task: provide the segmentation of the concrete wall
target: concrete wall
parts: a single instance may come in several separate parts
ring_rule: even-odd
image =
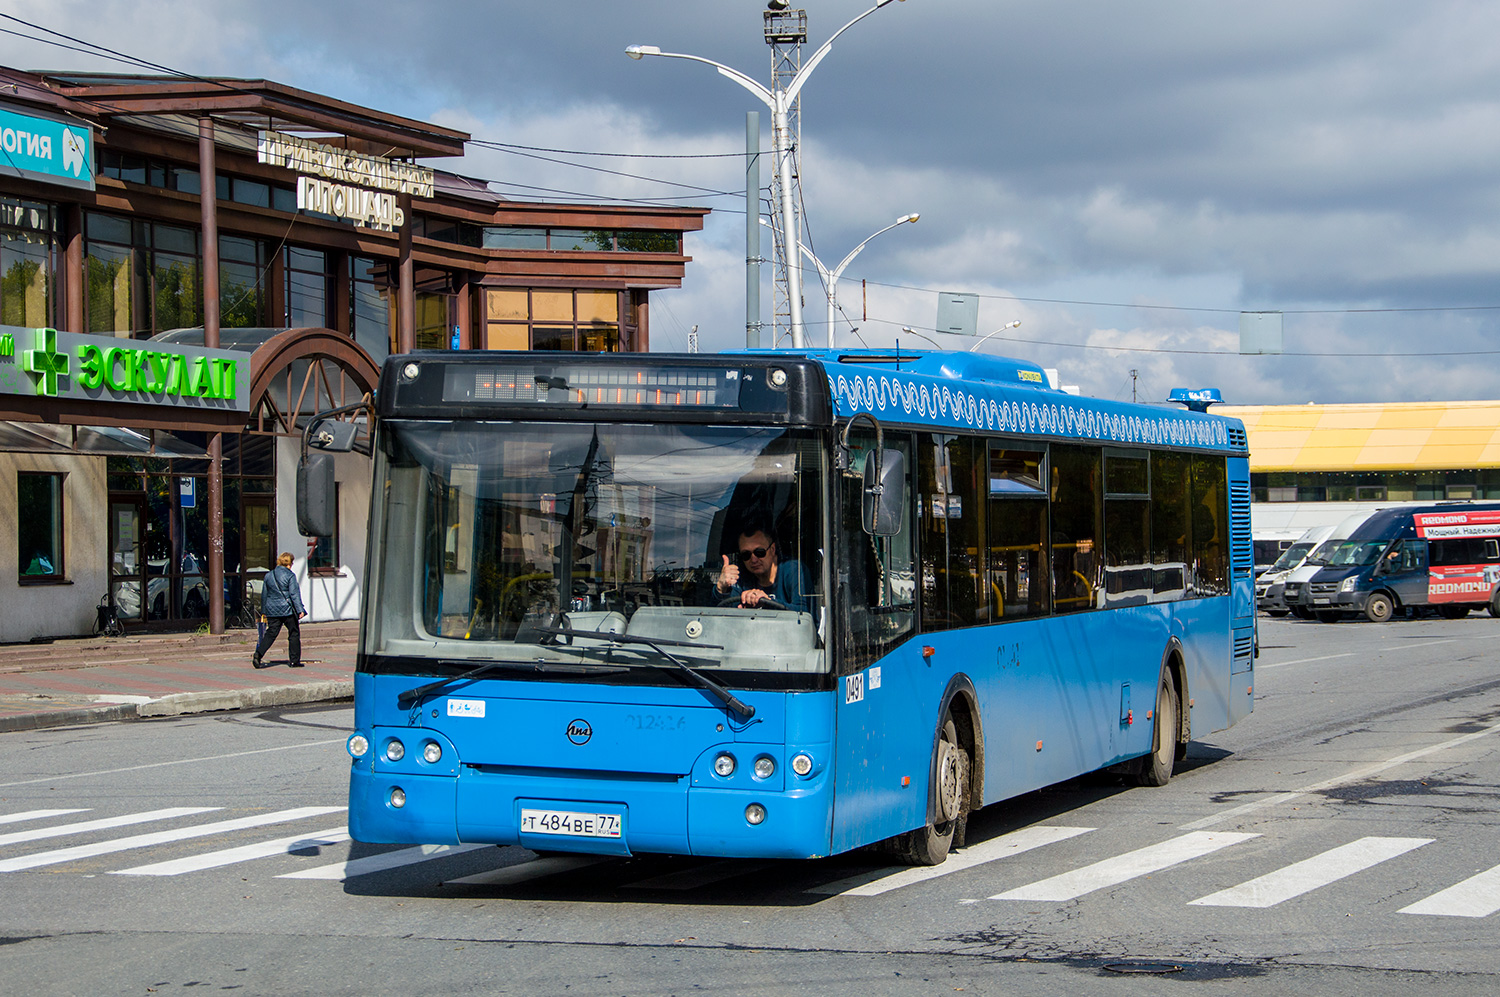
[[[336,455],[335,476],[339,486],[339,571],[333,576],[309,576],[307,565],[308,542],[296,529],[296,474],[300,451],[300,439],[282,437],[277,440],[276,462],[277,488],[276,506],[278,551],[290,552],[294,557],[292,568],[300,580],[303,601],[308,611],[307,622],[359,619],[361,609],[370,495],[371,459],[361,454]]]
[[[109,566],[106,458],[100,456],[0,453],[0,643],[25,641],[42,636],[73,636],[92,632],[96,606],[106,592]],[[64,523],[64,583],[23,585],[17,581],[22,568],[18,546],[18,509],[17,478],[18,472],[43,472],[64,473],[63,513]]]

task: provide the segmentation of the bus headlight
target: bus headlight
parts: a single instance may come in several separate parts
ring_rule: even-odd
[[[423,752],[423,757],[426,762],[430,764],[435,764],[442,758],[442,748],[436,741],[429,741],[424,745]]]
[[[1358,581],[1359,575],[1352,575],[1343,580],[1338,591],[1342,593],[1348,593],[1353,591]]]
[[[735,772],[737,765],[735,758],[731,754],[725,753],[721,753],[716,758],[714,762],[714,770],[719,776],[727,778]]]
[[[768,756],[762,755],[755,760],[753,767],[755,777],[762,780],[770,778],[776,772],[776,765],[774,760]]]
[[[813,768],[813,761],[810,756],[805,753],[799,753],[792,758],[791,763],[791,767],[795,774],[801,777],[805,777],[809,775]]]
[[[390,805],[394,808],[399,809],[404,807],[406,800],[406,795],[403,789],[396,787],[391,790],[389,797]]]
[[[346,747],[350,755],[354,758],[361,758],[368,752],[370,745],[368,740],[363,734],[354,734],[347,740]]]
[[[385,754],[389,761],[394,762],[398,762],[404,757],[405,751],[403,743],[398,739],[393,738],[387,743]]]
[[[756,803],[752,803],[747,806],[745,810],[745,818],[750,825],[759,825],[766,819],[766,810],[763,805]]]

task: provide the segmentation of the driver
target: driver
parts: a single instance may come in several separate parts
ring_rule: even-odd
[[[782,563],[778,557],[773,529],[768,521],[750,521],[739,535],[737,546],[737,563],[727,555],[723,555],[723,566],[717,584],[718,593],[732,598],[738,597],[741,606],[751,608],[767,599],[795,612],[812,612],[807,570],[795,558]]]

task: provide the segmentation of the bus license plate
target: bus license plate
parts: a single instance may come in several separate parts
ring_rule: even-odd
[[[521,833],[607,838],[621,838],[622,831],[620,815],[563,811],[521,809]]]
[[[1314,598],[1313,601],[1314,604],[1323,605],[1330,603],[1330,598]]]

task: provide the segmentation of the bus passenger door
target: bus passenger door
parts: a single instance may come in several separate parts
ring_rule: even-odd
[[[836,481],[834,574],[837,612],[829,643],[838,647],[834,708],[836,716],[832,852],[838,852],[894,834],[912,825],[906,810],[924,816],[926,800],[913,790],[926,783],[923,772],[914,771],[906,756],[916,751],[925,767],[932,733],[924,728],[919,737],[920,692],[913,684],[916,677],[909,658],[916,652],[907,642],[915,632],[915,571],[910,501],[899,533],[888,537],[870,536],[861,527],[862,466],[873,445],[873,434],[852,433],[851,468]],[[908,439],[886,434],[886,448],[906,453],[908,470],[912,465]],[[901,787],[901,775],[911,776],[911,786]]]
[[[1408,539],[1397,543],[1385,556],[1383,563],[1385,569],[1383,576],[1375,580],[1390,587],[1402,606],[1421,606],[1429,603],[1428,552],[1428,541]]]

